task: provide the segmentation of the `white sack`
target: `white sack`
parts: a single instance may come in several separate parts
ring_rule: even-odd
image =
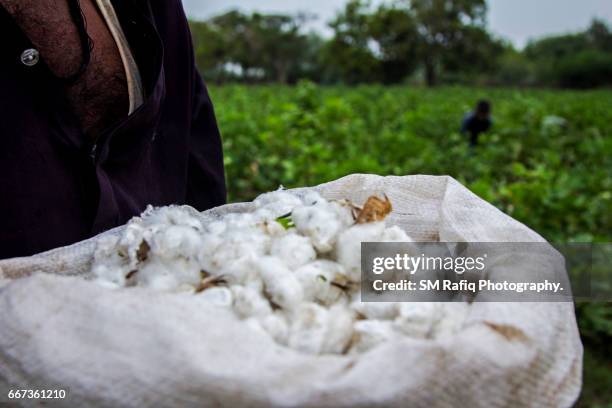
[[[282,406],[411,407],[571,407],[581,388],[582,350],[572,303],[475,303],[460,333],[431,340],[404,338],[389,341],[361,355],[306,355],[281,346],[237,319],[230,310],[216,309],[193,295],[159,293],[138,288],[109,290],[87,280],[96,238],[78,244],[32,257],[0,261],[0,389],[60,386],[68,390],[69,399],[51,401],[69,406],[122,407]],[[353,175],[313,188],[329,199],[349,199],[360,204],[373,194],[386,193],[394,205],[387,225],[399,225],[417,241],[544,242],[540,236],[468,191],[452,178],[425,176],[383,177],[368,175]],[[248,211],[252,204],[234,204],[201,213],[204,224],[227,212]],[[120,227],[105,234],[120,233]],[[307,189],[292,190],[302,195]]]

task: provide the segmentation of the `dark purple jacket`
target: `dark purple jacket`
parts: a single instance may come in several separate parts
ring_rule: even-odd
[[[147,205],[187,204],[201,210],[224,204],[226,196],[221,142],[211,102],[204,85],[195,68],[190,32],[180,0],[114,0],[114,5],[141,72],[145,94],[145,103],[125,120],[106,130],[94,145],[82,133],[63,96],[62,83],[53,76],[43,60],[31,67],[24,65],[20,57],[23,51],[34,47],[5,9],[0,6],[0,155],[0,258],[28,255],[79,241],[123,223],[144,210]]]

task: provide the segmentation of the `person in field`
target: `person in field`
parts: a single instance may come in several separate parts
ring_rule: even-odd
[[[224,204],[226,195],[221,141],[211,101],[195,66],[189,27],[180,0],[0,0],[0,90],[0,258],[29,255],[79,241],[124,223],[150,205],[188,204],[201,210]]]
[[[479,100],[474,111],[466,114],[463,119],[461,127],[461,133],[469,136],[469,143],[470,147],[477,147],[479,135],[489,130],[492,126],[491,111],[491,105],[489,101],[485,100]]]

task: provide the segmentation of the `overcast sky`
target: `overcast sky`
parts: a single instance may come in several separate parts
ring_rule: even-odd
[[[585,28],[589,24],[593,17],[597,17],[612,21],[612,0],[488,0],[489,6],[488,22],[492,31],[511,40],[519,47],[524,46],[528,39],[548,34],[576,31]],[[320,18],[313,24],[316,29],[324,29],[327,21],[331,19],[338,10],[342,8],[346,0],[183,0],[188,16],[196,18],[206,18],[233,8],[237,8],[247,11],[257,10],[264,12],[286,12],[293,13],[301,11],[317,14]]]

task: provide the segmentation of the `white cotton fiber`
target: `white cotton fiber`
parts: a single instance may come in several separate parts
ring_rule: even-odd
[[[270,253],[271,255],[279,258],[291,269],[295,269],[303,265],[316,259],[316,253],[308,238],[297,234],[287,234],[273,240],[271,244]]]
[[[336,248],[336,259],[344,267],[349,278],[355,281],[359,281],[361,274],[361,242],[378,242],[385,228],[384,222],[376,222],[365,224],[356,224],[348,228],[341,233],[338,238],[338,242]]]
[[[203,225],[193,211],[183,207],[148,208],[140,217],[133,218],[119,235],[102,236],[97,242],[92,269],[96,283],[117,290],[133,286],[174,293],[178,296],[194,296],[207,305],[231,310],[243,324],[280,345],[305,353],[320,354],[363,353],[385,342],[410,337],[425,339],[448,335],[460,330],[469,310],[468,304],[361,302],[361,242],[413,242],[409,235],[397,226],[386,227],[384,221],[357,223],[361,209],[347,200],[329,201],[313,190],[299,196],[283,190],[260,195],[254,202],[255,211],[228,214]]]

